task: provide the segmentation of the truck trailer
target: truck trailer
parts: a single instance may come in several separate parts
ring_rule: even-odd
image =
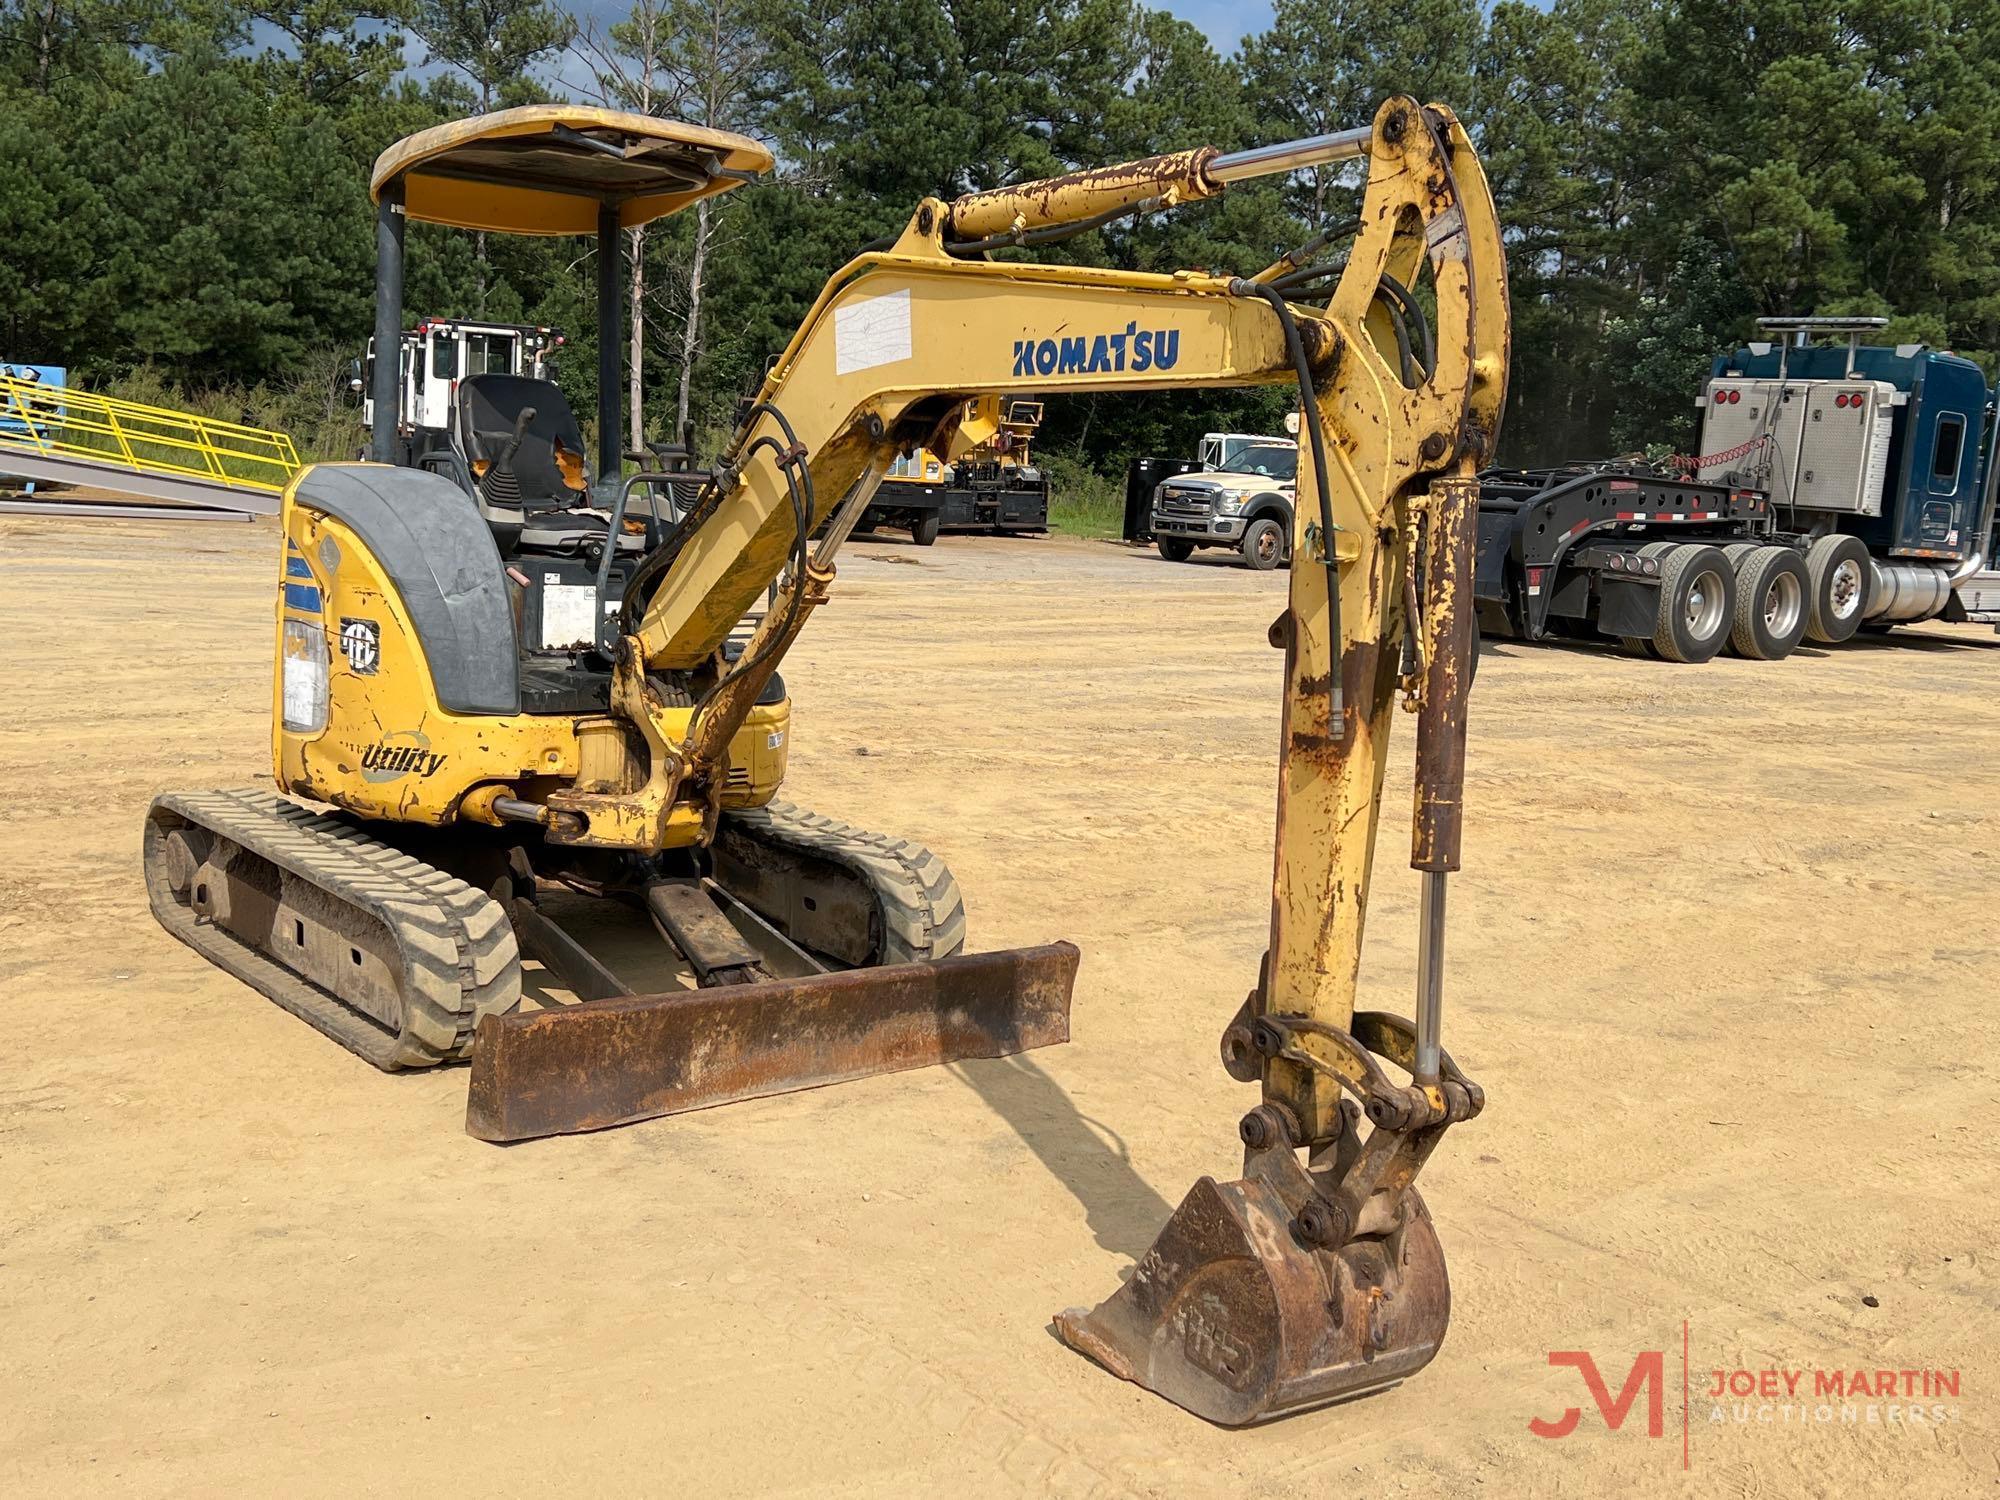
[[[987,397],[968,402],[960,430],[971,444],[950,461],[922,446],[896,460],[860,523],[863,530],[908,529],[917,545],[930,546],[941,532],[970,532],[1000,535],[1047,531],[1049,488],[1047,477],[1031,460],[1030,447],[1043,417],[1043,403],[1032,399]]]
[[[1701,456],[1655,464],[1624,460],[1483,474],[1475,593],[1483,633],[1514,638],[1612,640],[1678,663],[1706,661],[1725,649],[1751,658],[1781,660],[1807,639],[1827,645],[1929,619],[2000,624],[2000,571],[1989,570],[1995,551],[1995,394],[1971,360],[1920,345],[1870,346],[1860,340],[1886,323],[1882,318],[1795,317],[1759,320],[1771,337],[1717,357],[1702,393]]]

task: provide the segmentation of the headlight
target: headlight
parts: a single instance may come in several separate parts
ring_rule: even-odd
[[[1217,514],[1234,515],[1240,513],[1247,498],[1246,494],[1225,492],[1217,496],[1215,507]]]

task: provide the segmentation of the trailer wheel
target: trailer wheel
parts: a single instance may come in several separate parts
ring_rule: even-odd
[[[1621,636],[1621,643],[1629,653],[1655,661],[1663,659],[1652,638],[1641,636]],[[1636,554],[1639,558],[1657,560],[1664,568],[1664,558],[1677,544],[1661,540],[1640,545]]]
[[[1810,610],[1806,635],[1816,642],[1835,644],[1851,639],[1866,616],[1872,580],[1869,554],[1864,544],[1852,535],[1830,534],[1816,539],[1807,550],[1805,561],[1808,575]]]
[[[1662,565],[1660,603],[1652,642],[1665,660],[1692,664],[1708,661],[1720,650],[1729,633],[1736,609],[1735,579],[1726,555],[1718,547],[1696,544],[1676,544],[1666,553]]]
[[[1241,543],[1241,555],[1252,569],[1263,571],[1274,569],[1284,557],[1284,534],[1277,521],[1268,517],[1261,517],[1251,521],[1245,530]]]
[[[916,546],[927,547],[934,544],[939,534],[941,525],[941,514],[935,511],[925,513],[910,525],[910,532]]]
[[[1794,549],[1781,546],[1762,546],[1753,549],[1737,558],[1736,605],[1729,639],[1736,654],[1755,660],[1780,660],[1792,653],[1805,634],[1809,614],[1807,601],[1810,585],[1806,565]]]
[[[1184,540],[1161,537],[1156,539],[1156,546],[1161,556],[1171,562],[1186,562],[1191,556],[1194,550],[1193,544]]]

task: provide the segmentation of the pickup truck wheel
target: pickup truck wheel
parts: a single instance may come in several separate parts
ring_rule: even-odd
[[[1818,643],[1835,644],[1851,639],[1866,616],[1872,578],[1869,554],[1864,544],[1852,535],[1832,534],[1817,538],[1807,550],[1805,561],[1809,580],[1810,613],[1806,635]]]
[[[1263,571],[1274,569],[1283,558],[1284,550],[1283,532],[1277,521],[1268,517],[1261,517],[1250,522],[1245,530],[1240,549],[1242,557],[1252,569]]]
[[[1755,660],[1780,660],[1789,655],[1803,639],[1808,621],[1807,601],[1809,580],[1805,563],[1794,549],[1781,546],[1759,546],[1737,559],[1737,599],[1729,639],[1736,654]]]
[[[1192,543],[1183,540],[1160,537],[1155,540],[1160,556],[1171,562],[1186,562],[1192,555],[1194,548]]]
[[[917,546],[926,547],[933,545],[939,535],[941,523],[941,515],[937,512],[928,512],[911,524],[910,531],[914,542]]]
[[[1665,554],[1661,571],[1660,603],[1652,642],[1666,660],[1692,664],[1709,661],[1721,648],[1728,635],[1736,610],[1735,578],[1726,555],[1718,547],[1696,544],[1677,544]]]

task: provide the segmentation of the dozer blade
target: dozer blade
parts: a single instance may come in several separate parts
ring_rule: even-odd
[[[1381,1388],[1418,1372],[1438,1353],[1449,1319],[1449,1290],[1441,1248],[1422,1200],[1407,1189],[1402,1227],[1386,1237],[1356,1238],[1334,1252],[1309,1248],[1295,1235],[1295,1217],[1269,1181],[1257,1178],[1221,1183],[1204,1177],[1192,1189],[1122,1288],[1093,1310],[1070,1309],[1054,1320],[1061,1339],[1108,1369],[1215,1423],[1236,1427]]]
[[[1062,944],[823,974],[798,979],[584,1002],[564,1009],[485,1017],[475,1033],[467,1116],[468,1134],[503,1143],[597,1129],[719,1104],[964,1059],[996,1057],[1067,1041],[1069,1007],[1080,951]]]

